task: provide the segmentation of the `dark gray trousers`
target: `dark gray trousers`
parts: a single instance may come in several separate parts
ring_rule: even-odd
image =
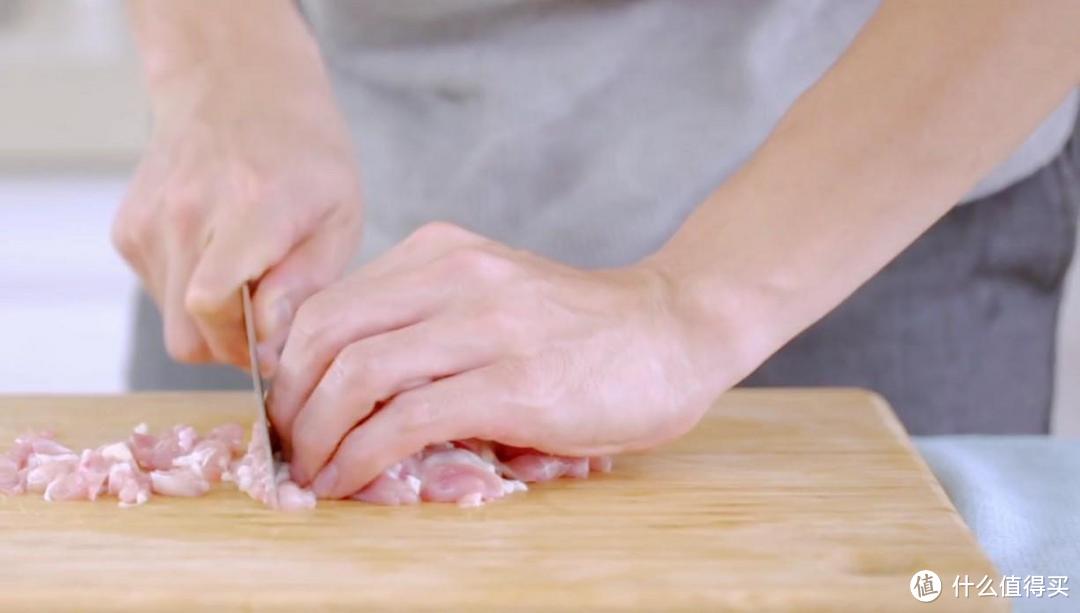
[[[1064,277],[1072,257],[1080,196],[1080,138],[1075,136],[1055,160],[1028,178],[1002,191],[952,210],[882,271],[826,317],[792,341],[743,382],[753,386],[856,386],[874,389],[888,399],[907,428],[914,434],[965,433],[1043,433],[1048,431],[1052,393],[1057,317]],[[158,312],[144,294],[138,302],[133,358],[129,370],[132,389],[214,389],[247,387],[250,381],[236,369],[212,366],[190,366],[173,363],[165,354]]]
[[[879,391],[891,404],[912,434],[989,433],[1045,433],[1049,430],[1054,371],[1056,330],[1064,278],[1073,255],[1080,195],[1080,121],[1072,139],[1057,158],[1028,178],[986,198],[955,208],[834,311],[786,345],[743,383],[752,386],[859,386]]]

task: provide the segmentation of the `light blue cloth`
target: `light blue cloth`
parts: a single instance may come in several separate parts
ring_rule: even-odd
[[[1001,574],[994,579],[998,585],[1002,575],[1026,576],[1031,575],[1068,575],[1069,598],[1017,598],[1012,602],[1017,613],[1044,611],[1080,611],[1080,441],[1033,436],[947,436],[917,438],[915,444]],[[941,577],[951,596],[952,577]]]

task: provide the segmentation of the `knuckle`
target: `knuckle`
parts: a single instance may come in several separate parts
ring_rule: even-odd
[[[110,232],[110,238],[114,247],[126,261],[130,262],[136,259],[141,252],[139,236],[131,225],[123,220],[118,219],[113,225]]]
[[[297,451],[304,452],[308,452],[319,447],[321,439],[316,428],[313,428],[308,422],[308,415],[304,413],[300,413],[294,422],[292,437],[292,444]]]
[[[530,406],[547,406],[554,403],[553,392],[561,388],[556,384],[552,384],[559,379],[558,375],[545,374],[533,359],[512,359],[502,362],[499,366],[495,375],[501,387],[520,401]]]
[[[129,201],[122,206],[110,229],[110,238],[113,245],[125,260],[132,262],[139,258],[146,251],[145,247],[152,229],[147,215],[138,213],[138,208]]]
[[[185,330],[179,329],[175,326],[166,326],[165,331],[165,343],[168,354],[174,359],[183,363],[199,363],[205,361],[206,357],[201,340]]]
[[[463,228],[447,222],[436,221],[427,223],[416,230],[406,239],[409,243],[420,243],[443,242],[448,240],[461,239],[471,235]]]
[[[520,340],[522,329],[522,319],[512,309],[495,306],[487,310],[480,318],[481,326],[483,331],[513,344]]]
[[[237,206],[241,208],[254,207],[266,197],[273,189],[252,166],[239,160],[234,159],[228,166],[226,178],[229,191]]]
[[[164,216],[169,226],[182,235],[191,234],[199,227],[201,220],[201,207],[198,200],[182,193],[166,195],[163,206]]]
[[[183,307],[187,313],[196,318],[209,324],[220,316],[219,310],[221,305],[215,297],[202,292],[191,291],[191,286],[189,286],[183,297]]]
[[[356,345],[351,345],[342,350],[332,363],[328,372],[329,380],[340,389],[361,392],[369,394],[381,384],[380,371],[377,361],[372,359],[369,353]]]
[[[323,336],[326,327],[319,296],[316,295],[303,302],[297,310],[293,321],[289,340],[291,345],[301,348],[305,351],[309,351],[320,345],[319,339]]]
[[[483,279],[494,281],[506,280],[512,273],[514,266],[509,260],[480,246],[474,246],[470,245],[457,248],[449,252],[445,257],[446,263],[452,273],[469,275]]]
[[[405,434],[418,435],[428,431],[442,420],[442,406],[429,401],[418,394],[406,394],[399,397],[402,428]]]

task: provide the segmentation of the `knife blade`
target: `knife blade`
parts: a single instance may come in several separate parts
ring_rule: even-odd
[[[264,450],[266,455],[258,464],[269,467],[269,474],[265,481],[268,494],[268,504],[276,507],[277,495],[276,481],[277,467],[274,461],[273,436],[270,429],[270,422],[267,412],[264,387],[259,366],[256,349],[257,345],[253,309],[252,305],[250,284],[246,283],[242,286],[242,309],[247,341],[253,389],[256,397],[258,412],[256,419],[256,426],[252,432],[252,436],[257,438],[255,449]]]

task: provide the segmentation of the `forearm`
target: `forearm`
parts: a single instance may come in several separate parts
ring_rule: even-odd
[[[337,107],[317,46],[295,6],[288,0],[148,0],[130,2],[131,17],[151,99],[154,124],[146,148],[113,227],[113,241],[161,308],[167,350],[176,359],[191,362],[215,361],[247,366],[248,356],[237,295],[245,281],[259,280],[253,296],[262,364],[270,364],[302,301],[340,276],[360,240],[362,209],[356,159],[346,123]]]
[[[129,0],[128,7],[137,46],[142,62],[145,81],[155,107],[183,104],[193,91],[214,92],[221,97],[254,98],[261,96],[296,96],[315,89],[321,95],[327,93],[328,85],[317,46],[292,0],[261,0],[257,2],[191,2],[184,0]]]
[[[997,1],[947,2],[900,0],[884,3],[847,52],[819,82],[798,99],[754,157],[702,205],[652,261],[669,275],[696,329],[727,335],[730,330],[715,330],[717,322],[753,332],[737,350],[749,369],[843,300],[938,219],[982,177],[1020,143],[1078,82],[1080,59],[1074,24],[1080,23],[1080,2],[1013,3]]]

